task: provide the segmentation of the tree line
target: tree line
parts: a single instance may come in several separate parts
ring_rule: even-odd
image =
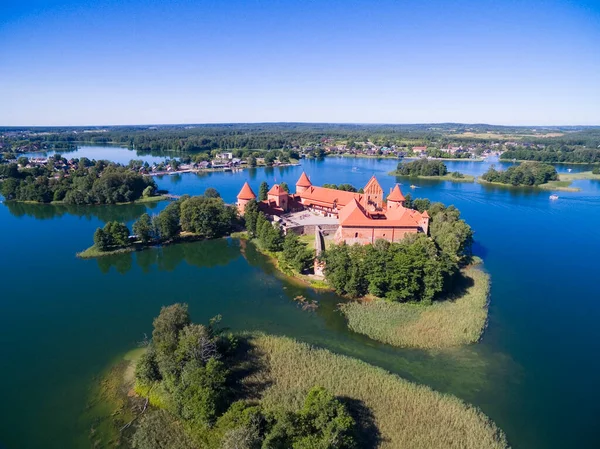
[[[186,304],[174,304],[163,308],[153,322],[152,338],[136,366],[135,373],[136,383],[135,390],[143,396],[154,398],[162,410],[153,407],[139,420],[132,438],[132,447],[139,449],[178,448],[183,449],[202,447],[209,449],[272,449],[295,448],[349,449],[356,447],[355,436],[356,424],[343,403],[322,387],[314,387],[308,393],[301,407],[294,411],[285,411],[272,406],[264,406],[258,399],[254,401],[239,399],[242,386],[240,376],[251,362],[248,351],[237,337],[225,333],[218,325],[220,317],[213,318],[208,325],[192,324]]]
[[[526,162],[512,166],[505,170],[498,170],[492,165],[481,177],[484,181],[501,183],[506,184],[510,184],[514,186],[531,186],[543,184],[551,181],[555,181],[559,179],[556,169],[551,165],[542,163],[532,162]]]
[[[208,188],[203,195],[190,197],[186,195],[175,201],[170,203],[158,214],[151,217],[145,212],[133,223],[131,239],[129,230],[125,224],[116,222],[109,222],[102,228],[97,228],[94,234],[94,245],[100,251],[105,251],[118,249],[133,245],[137,242],[146,245],[168,242],[178,238],[182,232],[191,234],[195,237],[208,239],[221,237],[230,233],[239,226],[239,219],[236,208],[225,204],[217,191],[212,188]]]
[[[600,149],[592,148],[577,148],[569,147],[565,145],[554,147],[546,147],[542,149],[519,147],[505,151],[501,156],[501,160],[514,160],[533,161],[549,163],[600,163]]]
[[[276,253],[280,261],[297,273],[303,273],[311,268],[314,260],[314,250],[308,248],[307,244],[302,242],[294,232],[287,232],[284,237],[281,227],[269,221],[266,215],[260,210],[256,201],[251,201],[245,205],[244,219],[249,238],[257,240],[262,248],[272,253]]]
[[[467,223],[461,219],[459,210],[453,206],[446,207],[441,203],[432,203],[426,199],[417,199],[413,202],[408,194],[405,206],[418,208],[421,212],[427,210],[431,218],[429,229],[430,237],[422,233],[407,235],[400,243],[391,243],[381,239],[372,244],[364,245],[348,245],[344,243],[337,245],[328,245],[321,258],[325,261],[325,276],[327,281],[338,293],[354,297],[362,297],[368,294],[394,301],[404,302],[411,301],[430,303],[438,297],[452,291],[460,267],[469,261],[473,239],[473,231]]]
[[[110,204],[132,202],[141,198],[155,195],[157,187],[152,178],[143,176],[124,166],[104,160],[92,161],[86,158],[71,160],[71,165],[67,165],[67,161],[59,155],[48,158],[47,165],[26,168],[27,163],[26,158],[20,159],[21,168],[17,163],[0,165],[0,176],[1,182],[0,191],[7,200],[32,201],[43,203],[58,202],[63,202],[67,204]]]
[[[446,165],[442,161],[423,159],[419,159],[408,163],[402,162],[398,163],[396,174],[402,176],[445,176],[448,172]]]

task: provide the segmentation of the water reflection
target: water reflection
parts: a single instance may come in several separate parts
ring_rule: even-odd
[[[214,240],[148,248],[141,251],[109,255],[97,258],[96,261],[101,272],[107,275],[113,267],[119,274],[125,274],[131,270],[135,264],[145,273],[150,273],[154,267],[159,271],[172,272],[183,262],[199,268],[212,268],[218,266],[226,266],[241,255],[236,241],[229,239],[216,239]]]
[[[61,217],[68,214],[88,219],[97,218],[104,222],[112,221],[129,222],[136,219],[145,212],[152,213],[152,211],[158,212],[162,207],[160,202],[137,204],[111,205],[88,205],[48,204],[38,204],[9,201],[3,203],[14,217],[22,217],[27,216],[42,220],[47,220]]]

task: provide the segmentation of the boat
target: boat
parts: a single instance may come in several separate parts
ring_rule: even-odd
[[[414,189],[418,186],[412,185],[410,185],[411,190],[412,189]]]
[[[569,167],[568,172],[571,173],[572,171],[571,167],[570,169]]]
[[[554,194],[552,195],[550,195],[549,198],[551,200],[555,200],[559,199],[559,196]]]

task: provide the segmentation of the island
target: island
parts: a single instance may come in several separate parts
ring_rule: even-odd
[[[408,163],[404,162],[399,163],[396,170],[390,173],[391,176],[421,179],[440,180],[455,182],[474,182],[474,176],[464,174],[457,171],[449,173],[446,166],[441,160],[423,159],[419,159]]]
[[[486,328],[489,287],[489,276],[476,264],[471,254],[473,232],[455,207],[420,199],[406,198],[397,184],[384,202],[383,191],[376,178],[372,177],[361,193],[315,186],[304,172],[296,183],[296,194],[290,194],[278,184],[269,189],[266,200],[256,201],[256,196],[248,184],[244,184],[238,196],[237,206],[245,221],[248,238],[265,254],[271,257],[281,272],[300,279],[314,287],[330,289],[349,299],[339,306],[351,329],[377,340],[398,346],[428,348],[444,348],[477,342]]]
[[[558,174],[553,165],[537,162],[523,162],[519,164],[512,166],[505,170],[497,170],[493,166],[479,178],[479,182],[490,184],[518,187],[533,187],[546,190],[567,191],[578,191],[579,189],[571,186],[571,181],[585,179],[600,180],[600,174],[594,173],[600,171],[596,168],[591,171],[576,173],[568,173]]]
[[[425,386],[419,386],[359,360],[335,354],[289,338],[256,333],[229,333],[220,326],[220,316],[203,325],[192,323],[186,304],[173,304],[162,308],[153,323],[152,337],[142,349],[133,351],[103,379],[99,403],[109,424],[108,436],[122,447],[145,449],[165,448],[182,449],[201,447],[211,449],[256,448],[317,448],[338,449],[418,447],[508,448],[507,440],[502,431],[479,410],[452,396],[438,393]],[[92,446],[101,444],[98,434],[91,433]]]

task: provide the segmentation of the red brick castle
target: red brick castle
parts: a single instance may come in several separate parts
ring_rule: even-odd
[[[395,186],[384,202],[383,190],[374,175],[363,189],[364,193],[356,193],[315,186],[303,172],[296,184],[296,194],[290,194],[276,184],[269,190],[267,200],[259,202],[259,208],[266,214],[273,217],[284,217],[294,212],[307,211],[328,219],[329,224],[332,218],[336,218],[338,226],[334,238],[337,244],[343,241],[349,244],[357,243],[364,244],[374,243],[378,239],[384,239],[391,242],[397,242],[403,239],[406,234],[428,233],[429,217],[426,211],[422,213],[404,206],[405,199],[398,185]],[[246,182],[237,197],[237,205],[240,215],[244,213],[245,205],[257,197]]]

